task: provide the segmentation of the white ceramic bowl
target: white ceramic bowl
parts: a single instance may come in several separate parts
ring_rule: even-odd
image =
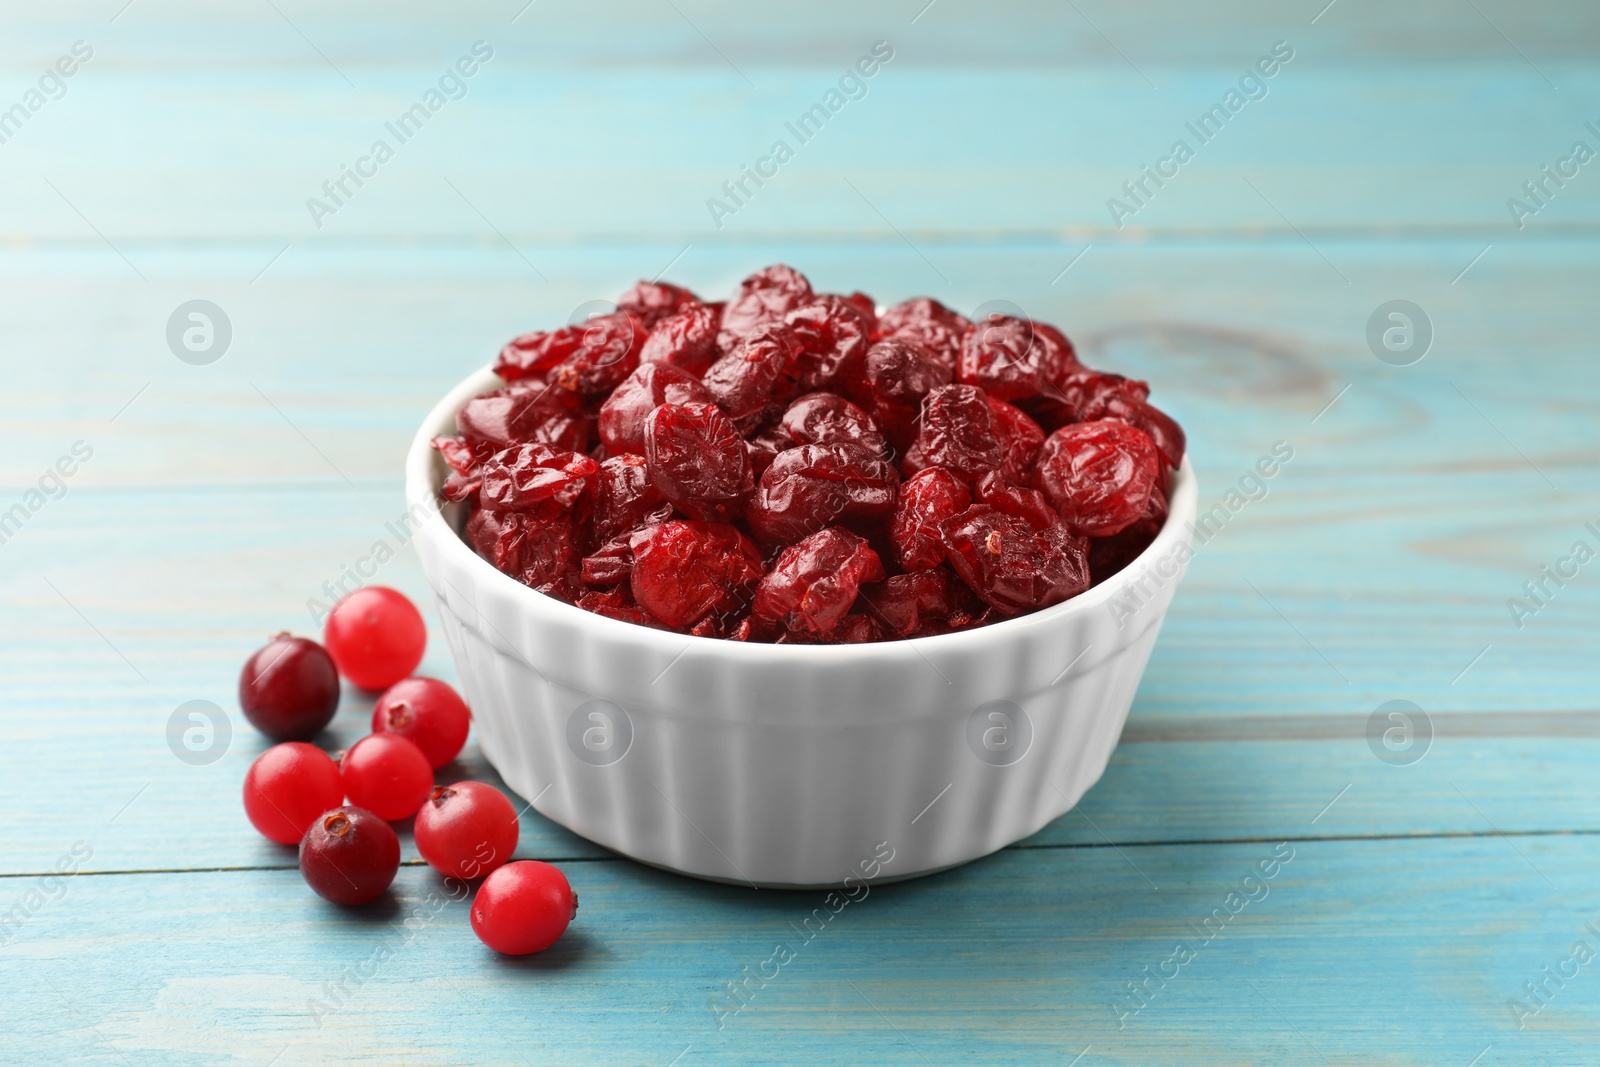
[[[862,645],[810,646],[751,644],[686,636],[609,619],[546,596],[499,572],[460,538],[464,509],[439,503],[438,490],[448,470],[428,443],[436,435],[456,432],[455,413],[463,401],[504,384],[486,369],[458,384],[429,414],[408,454],[406,488],[420,554],[486,755],[508,784],[546,816],[587,838],[643,862],[701,878],[769,887],[815,887],[911,877],[967,862],[1029,835],[1071,808],[1102,773],[1118,737],[1169,602],[1187,564],[1197,485],[1188,461],[1173,478],[1168,523],[1147,551],[1122,573],[1070,601],[1015,619],[954,634]]]

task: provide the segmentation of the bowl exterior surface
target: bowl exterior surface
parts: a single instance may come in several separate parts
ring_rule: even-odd
[[[596,843],[652,865],[712,880],[776,887],[806,887],[903,878],[968,862],[1033,833],[1072,807],[1102,773],[1121,730],[1168,605],[1189,559],[1197,487],[1187,461],[1174,480],[1168,523],[1153,545],[1121,574],[1065,604],[992,626],[938,637],[852,646],[775,646],[690,637],[607,619],[535,592],[480,560],[460,538],[460,507],[437,503],[446,468],[427,443],[434,435],[455,432],[454,412],[464,400],[500,384],[487,370],[464,381],[431,412],[408,456],[407,489],[419,552],[485,753],[507,783],[545,815]]]

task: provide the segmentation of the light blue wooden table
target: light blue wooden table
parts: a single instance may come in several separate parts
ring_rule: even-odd
[[[4,7],[0,35],[0,151],[0,511],[23,505],[0,544],[0,738],[9,774],[0,813],[0,1062],[136,1064],[720,1064],[867,1063],[1569,1065],[1600,1063],[1600,946],[1599,562],[1571,559],[1575,542],[1600,549],[1600,392],[1596,356],[1600,165],[1573,159],[1575,141],[1600,150],[1600,16],[1590,4],[1465,0],[1181,4],[906,2],[718,5],[700,0],[470,0],[452,5],[88,0]],[[306,603],[381,540],[399,551],[376,580],[425,596],[415,556],[386,524],[401,514],[402,450],[427,407],[514,332],[552,322],[658,272],[712,294],[779,258],[831,289],[861,286],[888,301],[926,292],[965,309],[1002,297],[1067,328],[1092,362],[1149,379],[1186,428],[1208,508],[1281,441],[1294,457],[1197,552],[1109,770],[1080,806],[1029,840],[952,873],[874,891],[720,1028],[709,1004],[815,906],[813,896],[712,886],[636,866],[528,814],[520,854],[560,862],[583,899],[581,919],[557,948],[525,962],[495,958],[472,937],[463,904],[428,905],[437,883],[409,845],[392,906],[353,918],[309,895],[290,855],[251,833],[237,801],[243,771],[263,746],[233,704],[238,664],[276,629],[313,630]],[[214,301],[232,324],[227,353],[207,366],[180,362],[167,343],[168,317],[188,300]],[[233,733],[208,764],[175,757],[168,720],[191,699],[227,708]],[[785,130],[880,40],[894,56],[805,144]],[[1380,361],[1368,343],[1369,318],[1393,299],[1422,308],[1432,343]],[[403,143],[387,130],[480,40],[491,53]],[[1401,699],[1432,743],[1380,759],[1367,737],[1374,711]],[[782,138],[794,155],[716,226],[706,202]],[[1293,854],[1211,939],[1196,931],[1261,861]],[[369,699],[348,693],[330,743],[360,735]],[[326,211],[306,207],[349,166],[368,172]],[[1276,43],[1293,57],[1226,96]],[[436,630],[424,670],[455,677]],[[471,743],[461,772],[493,777]]]

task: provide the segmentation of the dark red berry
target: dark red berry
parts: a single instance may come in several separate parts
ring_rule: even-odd
[[[526,444],[500,451],[481,466],[481,498],[485,506],[507,511],[531,511],[548,502],[565,511],[570,510],[594,486],[600,466],[588,456],[577,452],[559,451],[542,444]]]
[[[684,308],[700,304],[699,298],[690,290],[666,283],[641,281],[620,296],[617,302],[618,310],[630,312],[647,327],[653,327],[662,319]]]
[[[417,812],[433,785],[432,768],[425,754],[414,742],[397,733],[374,733],[360,739],[345,753],[339,764],[346,794],[353,803],[391,821],[407,818]]]
[[[518,842],[519,828],[516,812],[505,794],[492,786],[474,781],[464,781],[451,786],[435,787],[417,814],[414,826],[417,848],[426,862],[442,875],[464,879],[483,877],[510,860]]]
[[[860,375],[850,381],[847,389],[852,399],[863,406],[878,427],[902,453],[909,448],[916,436],[924,400],[932,390],[951,384],[951,367],[915,343],[903,340],[892,339],[875,343],[867,352]]]
[[[890,530],[890,537],[898,564],[904,571],[920,571],[938,566],[946,557],[942,531],[942,523],[971,505],[970,492],[962,481],[942,468],[933,467],[923,470],[910,478],[901,486]]]
[[[766,326],[781,322],[791,310],[812,302],[814,296],[810,283],[803,275],[789,267],[780,264],[768,267],[747,277],[723,310],[722,329],[739,336],[747,336]]]
[[[889,308],[877,320],[877,335],[879,339],[897,340],[915,343],[939,360],[948,370],[953,371],[963,338],[973,325],[964,317],[931,298],[915,298]]]
[[[593,516],[595,538],[603,542],[628,533],[640,527],[661,522],[671,517],[672,508],[650,479],[646,459],[643,455],[624,454],[611,457],[600,464]]]
[[[977,504],[944,523],[943,531],[951,565],[968,587],[987,603],[1004,613],[1013,614],[1039,609],[1073,597],[1090,586],[1086,540],[1069,534],[1064,524],[1058,522],[1043,529],[1036,529],[1025,520],[1008,515],[989,505]]]
[[[898,479],[893,466],[878,453],[856,444],[804,445],[779,453],[762,476],[755,496],[745,514],[752,532],[767,544],[792,544],[840,518],[881,519],[892,513]]]
[[[324,637],[328,652],[342,675],[363,689],[382,690],[412,673],[421,661],[426,645],[426,628],[421,615],[409,599],[395,589],[379,586],[366,586],[344,597],[332,609],[325,623]]]
[[[339,678],[334,661],[322,646],[311,640],[281,633],[248,659],[240,675],[238,696],[242,711],[254,727],[275,741],[308,740],[325,728],[336,712],[340,696]]]
[[[400,862],[400,846],[394,830],[379,816],[358,806],[344,804],[325,812],[314,819],[300,843],[299,862],[303,878],[317,894],[336,904],[354,906],[368,903],[384,893],[393,881]]]
[[[632,538],[634,562],[629,581],[636,602],[671,627],[687,628],[709,614],[726,614],[748,605],[752,589],[761,576],[762,557],[754,544],[735,527],[727,524],[673,520],[635,533]]]
[[[718,405],[746,432],[753,431],[773,417],[797,395],[802,371],[802,352],[795,334],[786,326],[779,324],[761,328],[743,339],[705,372],[702,382]]]
[[[1134,522],[1144,513],[1161,469],[1161,457],[1146,433],[1114,419],[1065,426],[1051,435],[1039,454],[1034,483],[1075,533],[1090,536],[1105,536],[1119,532]]]
[[[800,388],[806,390],[836,388],[850,369],[859,368],[871,340],[872,324],[870,317],[844,298],[831,295],[820,295],[813,302],[794,309],[786,315],[784,321],[794,331],[802,349]]]
[[[936,632],[944,625],[954,608],[950,584],[953,575],[943,566],[911,573],[894,575],[879,584],[863,586],[858,604],[864,601],[868,609],[865,613],[876,619],[882,628],[891,635],[904,638]]]
[[[956,381],[979,387],[994,398],[1007,400],[1032,396],[1040,391],[1046,354],[1044,343],[1038,339],[1032,320],[996,314],[976,323],[964,338],[956,366]]]
[[[1042,529],[1062,521],[1043,494],[1036,490],[1011,485],[999,471],[986,475],[977,482],[976,497],[981,503],[989,505],[1006,514],[1022,519],[1035,529]]]
[[[1104,416],[1125,422],[1146,433],[1160,452],[1166,465],[1176,468],[1181,465],[1186,449],[1186,438],[1181,426],[1163,411],[1146,402],[1119,398],[1110,399],[1103,405]]]
[[[645,452],[651,481],[668,501],[690,517],[710,521],[721,521],[739,514],[755,486],[746,445],[737,428],[716,405],[701,403],[682,405],[664,404],[653,411],[645,423]]]
[[[720,327],[721,308],[711,305],[699,305],[682,310],[658,321],[646,339],[640,354],[641,363],[667,363],[697,377],[703,374],[722,354],[717,344]]]
[[[1014,484],[1025,484],[1030,478],[1035,460],[1046,436],[1038,424],[1020,409],[1006,402],[990,397],[989,401],[995,433],[1001,445],[1003,457],[1001,470],[1006,480]]]
[[[504,512],[482,509],[473,513],[466,526],[466,537],[477,553],[504,573],[541,592],[563,599],[571,599],[575,594],[581,556],[577,532],[571,518],[551,503],[544,508],[530,513]]]
[[[556,942],[576,916],[578,901],[565,876],[555,867],[539,861],[516,861],[499,868],[489,875],[474,898],[470,919],[475,934],[490,948],[507,955],[522,955],[542,951]]]
[[[993,414],[984,391],[971,385],[950,385],[931,390],[924,402],[917,436],[906,456],[906,468],[911,471],[940,466],[970,483],[990,471],[1001,469],[1005,454],[995,429]]]
[[[646,331],[643,323],[625,310],[555,330],[538,332],[515,339],[502,350],[494,370],[507,381],[540,377],[554,388],[585,399],[603,397],[635,368]]]
[[[464,439],[480,458],[521,443],[542,443],[559,450],[582,452],[588,449],[592,421],[582,412],[580,400],[570,393],[549,388],[541,382],[517,384],[467,401],[457,413],[457,424]]]
[[[300,741],[274,745],[256,759],[247,772],[243,786],[243,801],[246,814],[253,827],[270,840],[283,845],[297,844],[317,815],[340,804],[345,796],[339,768],[328,755],[314,746]]]
[[[418,677],[398,681],[381,695],[374,708],[372,727],[373,733],[391,733],[407,738],[420,748],[433,768],[443,767],[459,754],[469,734],[471,715],[467,705],[453,687],[438,679]]]
[[[785,413],[781,421],[782,432],[794,445],[847,443],[859,445],[880,454],[885,451],[886,441],[866,412],[842,397],[830,393],[821,392],[807,394],[795,400]]]
[[[781,551],[771,571],[761,580],[752,609],[754,616],[779,623],[788,629],[822,633],[832,630],[850,610],[863,583],[882,580],[884,572],[879,558],[862,537],[838,527],[829,527]]]
[[[696,377],[669,363],[645,363],[640,366],[612,392],[600,408],[598,426],[602,442],[612,455],[644,453],[644,424],[651,412],[661,404],[713,403],[713,398]]]

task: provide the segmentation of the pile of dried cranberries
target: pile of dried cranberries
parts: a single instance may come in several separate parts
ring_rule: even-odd
[[[607,617],[709,637],[789,643],[863,642],[947,633],[1036,610],[1070,598],[1121,569],[1149,545],[1167,517],[1167,468],[1181,464],[1186,439],[1175,421],[1147,402],[1147,383],[1085,368],[1065,335],[1048,324],[999,314],[975,323],[927,297],[878,311],[869,296],[816,294],[803,274],[778,264],[746,278],[728,302],[708,303],[676,285],[641,282],[622,296],[615,312],[576,325],[518,336],[502,349],[494,369],[509,385],[466,402],[457,414],[458,434],[433,441],[452,469],[442,495],[469,508],[466,537],[483,559],[532,588]]]

